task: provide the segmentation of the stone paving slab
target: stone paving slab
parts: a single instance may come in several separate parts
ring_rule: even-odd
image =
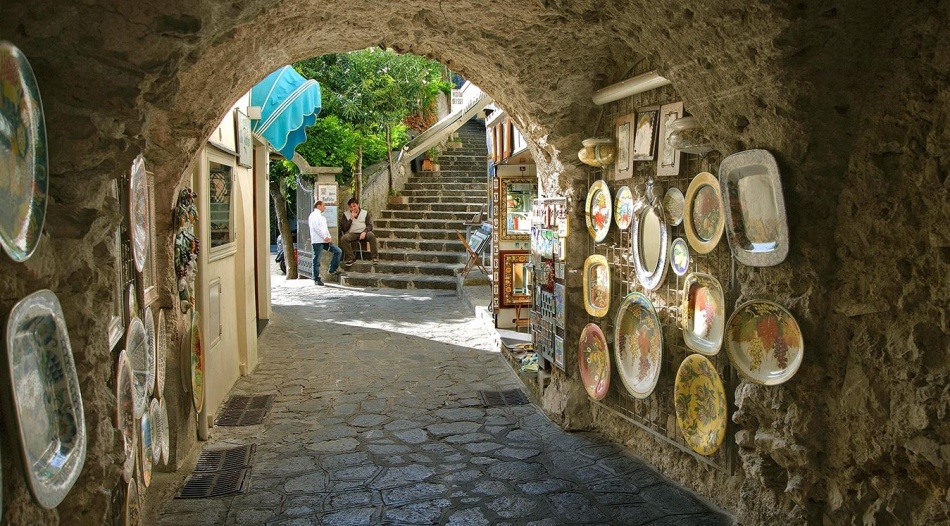
[[[249,443],[259,444],[247,494],[198,500],[169,499],[152,503],[159,525],[221,524],[226,525],[559,525],[727,525],[733,522],[689,492],[672,484],[622,448],[593,433],[564,433],[534,405],[482,408],[476,391],[524,388],[496,348],[497,339],[455,295],[426,291],[383,291],[314,286],[309,280],[286,281],[274,275],[274,314],[260,341],[263,358],[255,373],[238,381],[231,394],[277,396],[263,425],[214,428],[206,448]]]

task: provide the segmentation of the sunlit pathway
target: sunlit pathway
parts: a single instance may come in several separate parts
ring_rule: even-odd
[[[188,500],[169,499],[162,503],[159,524],[295,525],[432,524],[471,525],[514,524],[722,525],[731,522],[594,433],[564,433],[533,405],[483,409],[476,391],[521,388],[521,383],[491,344],[492,336],[452,294],[409,291],[374,292],[315,286],[308,280],[284,282],[277,277],[274,289],[274,315],[260,342],[264,357],[254,374],[239,381],[231,394],[277,394],[276,401],[263,426],[216,427],[206,449],[252,443],[259,444],[248,493],[235,496]]]

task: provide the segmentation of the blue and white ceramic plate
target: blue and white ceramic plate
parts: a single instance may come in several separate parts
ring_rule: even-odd
[[[61,306],[55,294],[48,290],[41,290],[23,299],[13,307],[6,328],[6,343],[14,409],[28,484],[36,501],[45,508],[54,509],[69,492],[81,472],[86,456],[86,434],[82,399],[67,330]]]

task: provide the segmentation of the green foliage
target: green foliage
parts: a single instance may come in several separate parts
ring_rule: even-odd
[[[300,173],[298,168],[292,161],[280,159],[270,161],[269,172],[269,180],[280,185],[281,188],[286,190],[284,197],[292,204],[295,191],[297,187],[297,175]]]

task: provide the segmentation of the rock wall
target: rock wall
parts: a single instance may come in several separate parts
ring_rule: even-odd
[[[44,237],[36,254],[24,265],[0,257],[0,309],[7,312],[16,300],[39,288],[52,288],[63,301],[80,375],[90,437],[88,460],[78,485],[57,510],[45,511],[32,504],[14,459],[13,422],[3,420],[4,516],[14,524],[102,524],[110,513],[110,493],[118,481],[121,446],[111,423],[113,362],[107,346],[105,305],[112,298],[111,236],[121,214],[106,189],[144,151],[156,178],[161,305],[174,306],[170,261],[170,216],[174,191],[202,142],[236,99],[276,67],[308,56],[380,44],[437,58],[490,93],[511,113],[534,145],[544,186],[573,194],[575,236],[587,236],[576,207],[586,193],[586,177],[573,160],[580,141],[604,126],[590,98],[592,91],[652,67],[668,78],[724,154],[752,147],[771,149],[781,166],[793,246],[786,263],[769,269],[737,268],[741,296],[774,298],[795,313],[806,338],[805,362],[791,383],[768,388],[743,383],[735,394],[739,463],[733,477],[697,472],[691,458],[663,447],[590,408],[572,375],[554,379],[543,403],[572,427],[603,426],[665,472],[719,503],[746,524],[935,524],[948,522],[950,435],[946,416],[950,404],[948,300],[950,249],[947,167],[948,77],[950,70],[946,7],[935,2],[747,2],[715,0],[698,5],[640,1],[609,3],[602,0],[517,0],[504,5],[478,0],[459,0],[448,8],[432,0],[289,2],[203,0],[186,4],[150,1],[71,4],[39,0],[4,3],[0,35],[23,49],[35,69],[45,104],[51,165],[50,205]],[[196,444],[185,402],[170,406],[179,454]],[[584,264],[580,251],[567,262],[575,270]]]

